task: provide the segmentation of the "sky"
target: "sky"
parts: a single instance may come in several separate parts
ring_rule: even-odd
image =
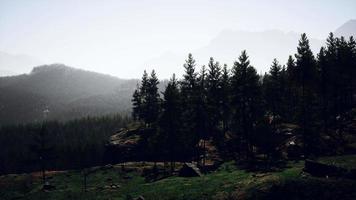
[[[0,51],[12,54],[22,54],[32,56],[44,63],[61,63],[78,68],[109,74],[123,78],[136,78],[141,77],[142,71],[147,68],[154,68],[154,66],[145,66],[146,60],[151,60],[167,53],[187,54],[206,45],[216,36],[224,30],[236,30],[259,31],[274,29],[285,31],[306,32],[309,37],[325,39],[328,33],[334,30],[350,19],[356,19],[356,0],[300,0],[296,1],[276,0],[182,0],[51,0],[0,0]],[[161,78],[167,78],[169,74],[162,74]]]

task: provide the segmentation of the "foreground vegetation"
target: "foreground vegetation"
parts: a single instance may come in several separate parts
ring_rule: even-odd
[[[344,179],[330,178],[318,178],[312,177],[303,172],[304,162],[299,162],[295,163],[289,162],[285,168],[267,172],[253,172],[239,168],[234,162],[228,162],[221,165],[219,169],[214,172],[209,173],[200,177],[179,177],[175,175],[162,179],[154,181],[147,178],[150,170],[154,165],[151,163],[132,163],[126,164],[124,169],[121,165],[108,166],[92,168],[92,173],[88,176],[87,183],[87,192],[83,191],[83,179],[81,171],[64,171],[52,172],[49,180],[56,188],[49,191],[43,191],[41,181],[37,173],[16,175],[6,175],[0,177],[0,199],[112,199],[132,199],[142,196],[146,199],[275,199],[289,197],[289,199],[356,199],[356,181]],[[160,168],[164,165],[158,165]],[[339,160],[336,156],[335,160]]]

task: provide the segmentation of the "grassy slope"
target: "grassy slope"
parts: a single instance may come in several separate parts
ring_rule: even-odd
[[[354,155],[343,155],[345,156],[329,157],[325,157],[318,159],[319,162],[324,163],[330,165],[334,165],[338,167],[346,168],[347,169],[356,169],[356,156]]]
[[[92,174],[88,178],[88,192],[82,193],[82,177],[80,171],[73,171],[56,174],[52,176],[51,183],[56,186],[56,190],[49,192],[45,192],[41,191],[40,178],[31,178],[31,175],[9,175],[0,177],[0,199],[12,199],[16,198],[27,199],[127,199],[141,195],[148,199],[275,199],[287,196],[291,199],[296,199],[319,196],[322,197],[320,190],[326,189],[335,191],[341,189],[347,191],[353,195],[351,199],[356,197],[356,192],[348,191],[351,187],[353,189],[356,185],[354,181],[342,180],[344,181],[312,178],[302,174],[303,163],[290,163],[289,167],[279,172],[263,173],[255,173],[249,172],[236,168],[232,162],[223,164],[218,171],[200,177],[186,178],[173,176],[156,182],[148,183],[138,172],[132,171],[125,174],[118,166],[110,169],[101,169]],[[114,184],[120,187],[114,189],[109,186]]]

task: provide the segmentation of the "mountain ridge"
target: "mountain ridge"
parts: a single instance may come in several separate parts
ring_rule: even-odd
[[[342,36],[346,37],[347,38],[351,36],[356,37],[356,19],[352,19],[346,22],[338,28],[335,31],[335,35],[339,37]]]
[[[53,64],[51,65],[44,65],[36,67],[28,74],[5,77],[0,77],[0,93],[5,94],[0,96],[0,125],[34,122],[43,120],[43,111],[49,108],[50,112],[48,116],[48,120],[66,120],[88,116],[93,116],[108,115],[118,113],[126,114],[130,111],[131,105],[131,96],[139,79],[122,79],[112,76],[84,70],[78,69],[61,64]]]

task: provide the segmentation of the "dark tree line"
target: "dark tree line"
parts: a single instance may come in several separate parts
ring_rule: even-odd
[[[92,166],[105,164],[105,146],[110,136],[121,128],[126,126],[131,120],[127,117],[123,117],[119,115],[114,116],[96,117],[90,117],[63,122],[51,121],[22,125],[12,125],[0,127],[0,144],[1,148],[0,155],[0,174],[13,173],[19,173],[32,171],[36,171],[68,169],[80,169]]]
[[[269,157],[275,155],[276,147],[282,142],[277,130],[282,123],[294,124],[301,138],[304,157],[316,156],[322,153],[318,144],[321,134],[336,137],[340,137],[342,125],[338,122],[355,106],[356,82],[355,77],[356,63],[356,47],[355,40],[351,37],[347,40],[343,37],[335,38],[331,32],[325,45],[316,56],[312,54],[306,34],[302,34],[297,49],[297,53],[293,56],[289,56],[287,63],[282,66],[275,58],[268,73],[260,76],[250,62],[247,54],[244,50],[230,69],[211,58],[207,65],[198,70],[193,57],[190,53],[184,65],[185,72],[179,81],[174,74],[161,96],[157,89],[158,80],[153,70],[149,77],[145,70],[141,83],[133,95],[133,118],[156,130],[157,134],[155,142],[157,157],[168,159],[172,162],[182,159],[195,159],[204,163],[205,159],[205,142],[209,140],[213,142],[225,156],[229,156],[241,160],[251,160],[259,152]]]

